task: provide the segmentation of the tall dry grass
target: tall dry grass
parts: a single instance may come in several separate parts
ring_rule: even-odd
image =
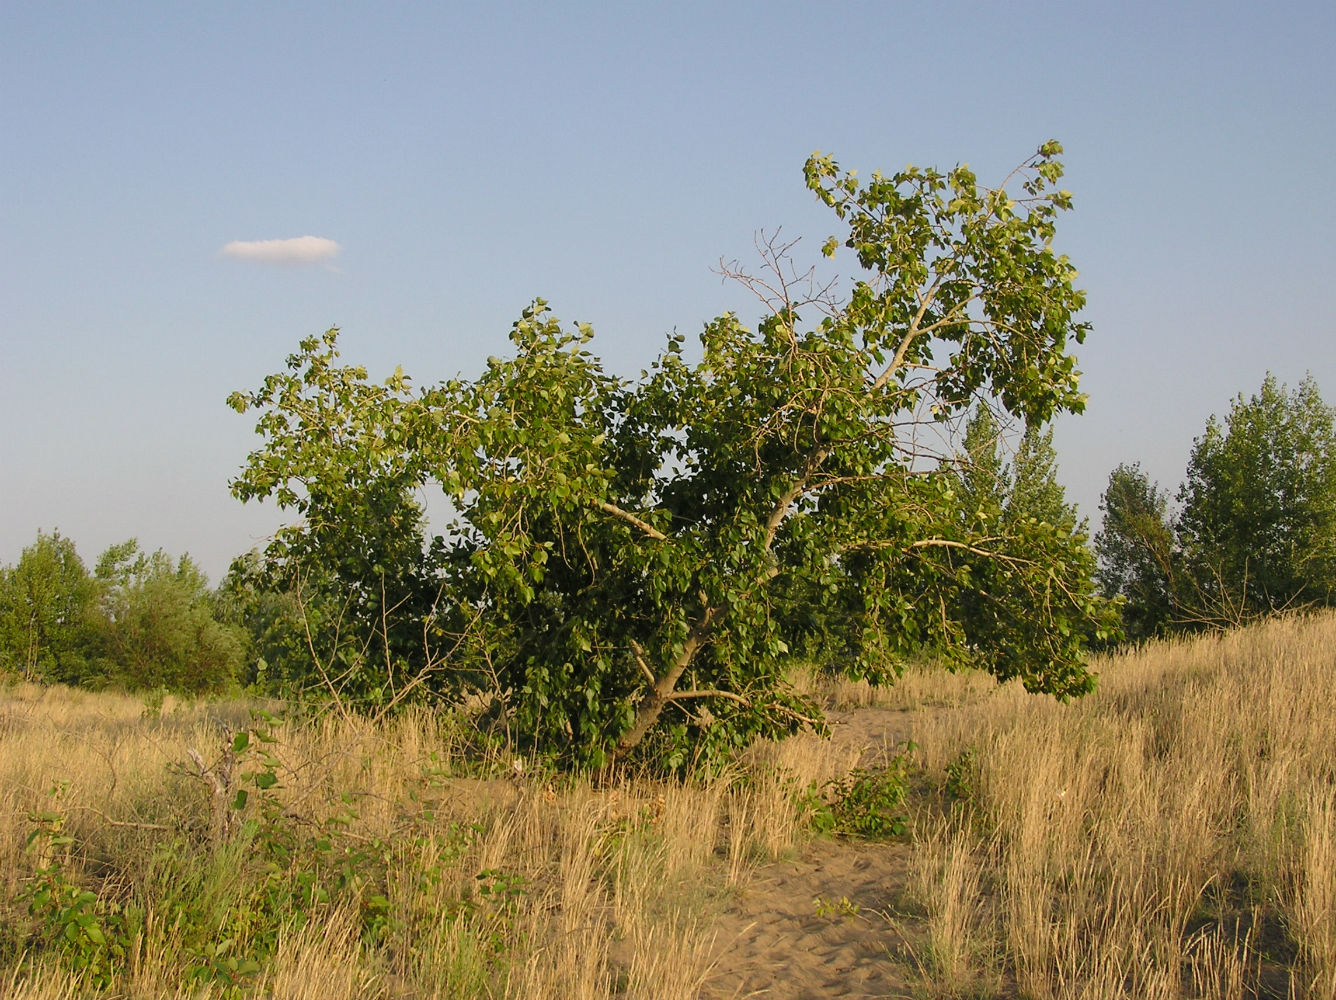
[[[466,720],[422,711],[377,724],[352,716],[256,724],[250,703],[150,703],[123,695],[18,686],[0,692],[0,994],[31,1000],[112,994],[134,997],[221,997],[234,993],[297,1000],[433,997],[688,998],[710,973],[712,915],[752,865],[792,850],[806,835],[794,791],[841,775],[854,760],[813,736],[756,748],[728,774],[688,783],[623,777],[596,785],[535,771],[534,763],[498,756],[480,761]],[[82,906],[123,953],[62,937],[71,921],[55,904],[33,907],[33,888],[45,879],[95,900]],[[254,733],[224,776],[236,732]],[[265,770],[278,780],[271,790],[255,784]],[[236,791],[249,793],[238,811]]]
[[[234,764],[220,828],[214,783],[234,733],[255,725],[245,702],[191,703],[18,686],[0,692],[0,995],[25,1000],[74,1000],[85,996],[339,998],[476,997],[691,998],[710,975],[714,916],[755,865],[793,852],[810,837],[801,794],[849,774],[864,747],[807,736],[752,748],[725,775],[690,782],[565,780],[502,754],[480,760],[466,719],[414,712],[383,723],[337,716],[261,725],[273,742],[253,741]],[[1336,998],[1336,616],[1277,621],[1231,635],[1159,644],[1101,661],[1098,693],[1065,706],[980,677],[915,669],[889,693],[812,676],[806,683],[835,708],[881,705],[918,744],[911,898],[918,900],[912,937],[925,997]],[[60,941],[70,922],[32,895],[44,878],[95,900],[81,906],[119,934],[119,956]],[[279,782],[266,792],[253,779],[267,768]],[[232,809],[238,787],[251,793],[243,810]]]
[[[913,735],[929,773],[970,801],[920,816],[916,851],[917,895],[925,910],[931,961],[923,962],[931,995],[1013,995],[1033,998],[1336,997],[1336,616],[1282,619],[1228,635],[1160,643],[1100,662],[1098,693],[1073,705],[1032,698],[1009,684],[960,712],[920,716]]]

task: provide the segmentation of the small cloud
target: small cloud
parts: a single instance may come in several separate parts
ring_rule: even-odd
[[[333,240],[308,235],[294,238],[251,241],[232,241],[221,247],[220,255],[269,264],[304,264],[325,261],[337,255],[341,249],[340,244]]]

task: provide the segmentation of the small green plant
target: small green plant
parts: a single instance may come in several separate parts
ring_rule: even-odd
[[[977,793],[976,787],[978,763],[975,748],[969,745],[955,759],[946,765],[946,781],[944,789],[948,797],[954,801],[968,803],[974,801]]]
[[[161,719],[162,714],[166,699],[169,692],[166,686],[160,685],[144,692],[143,696],[144,706],[140,717],[148,721],[157,721]]]
[[[522,876],[497,869],[484,869],[475,877],[479,899],[487,904],[494,910],[509,911],[514,909],[519,899],[527,894],[527,882]]]
[[[89,984],[100,989],[109,985],[117,968],[125,959],[129,938],[126,916],[120,908],[100,900],[97,894],[79,885],[66,871],[60,856],[74,844],[73,838],[64,833],[64,815],[54,812],[32,814],[29,819],[36,825],[27,840],[27,848],[45,858],[20,893],[19,900],[26,903],[28,914],[38,921],[38,936],[42,945],[57,952],[72,971],[84,976]]]
[[[834,821],[834,831],[846,835],[876,838],[901,836],[907,828],[908,818],[903,809],[908,790],[908,753],[915,748],[911,742],[902,754],[897,755],[882,769],[857,768],[842,779],[828,784],[831,813]]]
[[[846,896],[842,896],[837,900],[828,900],[819,896],[814,899],[816,915],[821,918],[852,917],[856,916],[861,912],[861,907]]]
[[[344,794],[341,809],[317,824],[288,811],[283,803],[277,727],[281,720],[266,712],[255,711],[250,728],[234,733],[227,747],[228,775],[236,775],[236,786],[229,788],[227,802],[229,839],[213,848],[229,855],[219,862],[227,869],[244,868],[244,874],[222,911],[195,913],[189,901],[182,910],[184,925],[201,929],[185,947],[190,956],[188,977],[197,984],[212,983],[229,990],[244,990],[274,954],[282,933],[301,927],[324,906],[352,900],[360,916],[363,938],[372,945],[385,941],[395,929],[395,918],[387,889],[388,872],[397,847],[378,838],[368,839],[351,835],[348,828],[357,820],[352,794]]]
[[[832,805],[823,794],[821,789],[814,780],[795,794],[794,798],[799,814],[813,831],[820,835],[835,833],[838,822]]]

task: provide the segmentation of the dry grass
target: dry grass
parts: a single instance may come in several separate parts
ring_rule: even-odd
[[[940,996],[966,995],[981,982],[1007,983],[1001,994],[1033,998],[1336,997],[1336,617],[1281,620],[1225,636],[1151,645],[1139,652],[1103,661],[1098,694],[1065,706],[1004,686],[963,712],[925,718],[914,734],[931,776],[945,786],[952,761],[956,788],[971,794],[948,824],[932,809],[921,815],[917,846],[918,896],[927,912],[932,961],[925,964],[928,993]]]
[[[757,748],[728,775],[696,782],[657,782],[627,778],[596,785],[532,772],[533,762],[500,758],[479,762],[460,720],[417,712],[377,725],[356,717],[254,725],[248,704],[164,702],[160,708],[128,696],[17,686],[0,696],[0,905],[0,994],[34,1000],[113,994],[137,997],[222,997],[233,991],[274,998],[522,997],[687,999],[709,975],[712,915],[753,864],[791,850],[804,835],[793,791],[841,774],[853,761],[814,736]],[[24,899],[45,872],[71,891],[96,894],[84,908],[124,953],[61,938],[70,920],[53,903],[32,916]],[[188,752],[217,774],[236,731],[269,730],[241,753],[220,800]],[[211,828],[216,805],[255,825]],[[258,789],[253,776],[270,769],[279,782],[273,790]],[[227,959],[254,959],[258,967],[228,970]],[[250,794],[240,814],[230,806],[238,788]],[[303,880],[319,889],[300,895]]]
[[[950,673],[930,663],[914,663],[907,666],[893,685],[877,687],[864,680],[856,680],[824,672],[805,664],[795,669],[790,680],[796,690],[830,709],[842,711],[873,707],[909,711],[930,708],[956,708],[976,702],[992,693],[997,684],[991,676],[976,669]]]
[[[333,998],[518,997],[690,999],[710,976],[714,916],[755,865],[793,853],[809,839],[800,793],[848,774],[863,748],[806,736],[753,748],[724,776],[682,783],[623,778],[596,785],[535,772],[534,763],[501,757],[479,762],[460,719],[412,712],[383,724],[334,717],[280,723],[241,754],[226,794],[247,787],[250,826],[213,834],[214,794],[186,752],[215,769],[256,705],[165,702],[18,686],[0,693],[0,995],[25,1000],[75,1000],[84,996]],[[1278,621],[1227,636],[1160,644],[1101,662],[1098,693],[1065,706],[977,676],[914,670],[890,693],[811,676],[806,683],[836,708],[875,704],[901,713],[917,744],[912,878],[904,888],[922,997],[1336,999],[1336,616]],[[41,881],[96,895],[81,905],[125,946],[121,955],[62,937],[71,922],[56,905],[27,906]],[[264,771],[267,751],[279,786],[267,792],[241,779]],[[258,962],[230,973],[229,958]]]

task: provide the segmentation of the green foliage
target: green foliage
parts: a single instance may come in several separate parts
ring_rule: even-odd
[[[45,857],[19,895],[19,901],[26,904],[28,914],[36,919],[38,946],[54,950],[72,970],[82,975],[91,986],[102,989],[108,986],[117,968],[122,965],[133,942],[131,922],[120,907],[100,899],[97,894],[83,887],[67,875],[61,856],[73,843],[73,839],[64,833],[64,816],[49,811],[28,817],[34,826],[27,840],[28,849]]]
[[[1247,614],[1265,613],[1302,603],[1330,604],[1336,595],[1336,413],[1322,401],[1316,382],[1309,375],[1293,393],[1268,374],[1258,394],[1236,398],[1223,424],[1213,417],[1193,446],[1185,482],[1178,493],[1182,509],[1178,524],[1181,544],[1207,608],[1234,607]]]
[[[512,356],[490,359],[484,372],[416,390],[400,370],[379,384],[339,359],[336,330],[304,340],[283,371],[228,401],[239,413],[257,409],[264,446],[252,454],[232,489],[242,500],[270,497],[299,516],[265,555],[273,571],[323,596],[302,604],[320,641],[307,681],[337,696],[383,706],[434,693],[486,692],[527,748],[589,767],[624,758],[678,766],[819,720],[815,709],[785,686],[782,669],[795,643],[821,665],[884,680],[924,647],[956,652],[1037,690],[1069,697],[1090,690],[1086,638],[1109,620],[1071,527],[1030,518],[986,530],[955,516],[955,476],[924,468],[936,428],[985,395],[1031,427],[1084,406],[1070,345],[1086,337],[1074,269],[1051,248],[1057,214],[1070,207],[1055,143],[1047,143],[1015,173],[1019,192],[981,187],[966,166],[944,173],[914,168],[864,183],[819,153],[806,163],[807,185],[847,228],[823,252],[852,251],[863,272],[841,301],[799,287],[786,246],[767,247],[764,279],[737,274],[770,308],[753,331],[729,313],[704,325],[695,362],[677,335],[635,382],[608,374],[588,347],[594,333],[585,323],[567,331],[538,299],[511,329]],[[425,542],[415,495],[428,484],[445,491],[456,516],[440,538]],[[1001,630],[951,617],[962,592],[986,590],[995,580]]]
[[[238,679],[258,692],[288,696],[297,695],[310,683],[313,661],[330,662],[339,643],[339,629],[326,626],[323,610],[329,606],[333,588],[311,587],[309,574],[305,579],[293,579],[281,571],[279,564],[254,551],[234,559],[216,594],[220,620],[237,627],[243,639],[242,671]]]
[[[961,515],[974,529],[983,531],[994,530],[1001,524],[1012,489],[1012,471],[1003,457],[1001,446],[1003,435],[991,408],[980,404],[972,412],[965,426],[961,453],[955,457],[955,468],[958,479],[957,492]]]
[[[1129,636],[1143,639],[1173,628],[1231,627],[1276,611],[1309,605],[1330,606],[1336,598],[1336,411],[1322,402],[1316,382],[1309,375],[1293,393],[1269,374],[1256,395],[1236,398],[1223,423],[1214,416],[1193,446],[1186,479],[1177,493],[1181,509],[1175,519],[1166,496],[1136,465],[1115,468],[1103,498],[1104,524],[1096,540],[1102,589],[1125,599],[1124,618]]]
[[[856,768],[842,779],[830,781],[820,788],[813,782],[795,794],[794,799],[804,823],[816,833],[872,838],[900,836],[907,830],[908,817],[904,803],[909,791],[909,756],[916,747],[910,742],[904,752],[893,757],[886,766],[874,769]]]
[[[161,549],[149,555],[141,552],[135,539],[110,547],[99,559],[96,570],[103,611],[99,648],[107,679],[134,690],[162,687],[181,692],[198,693],[225,690],[234,680],[241,664],[242,636],[238,629],[217,621],[206,577],[187,555],[174,562]]]
[[[156,957],[168,970],[175,964],[182,984],[226,997],[250,996],[283,941],[334,907],[347,907],[359,915],[362,941],[369,949],[390,949],[433,937],[442,922],[466,924],[479,951],[467,957],[485,973],[505,965],[517,936],[514,926],[519,905],[530,889],[522,877],[504,868],[482,869],[470,880],[441,892],[447,870],[474,849],[483,826],[426,821],[407,836],[392,839],[368,838],[352,831],[358,818],[352,793],[342,797],[342,809],[318,823],[303,819],[281,801],[283,764],[273,716],[257,711],[250,728],[236,733],[227,741],[237,786],[226,805],[235,818],[229,839],[215,841],[195,832],[166,836],[134,870],[102,870],[100,893],[62,812],[33,814],[27,848],[36,861],[18,896],[31,920],[19,943],[28,961],[53,957],[99,992],[122,990],[136,951],[145,945],[146,912],[171,949]],[[419,897],[445,901],[429,911],[404,904]],[[415,885],[398,883],[410,869]]]
[[[156,688],[193,693],[222,690],[232,684],[241,663],[243,632],[218,621],[215,600],[204,575],[187,555],[174,562],[163,551],[144,555],[134,540],[111,546],[99,559],[95,573],[89,574],[72,541],[57,534],[39,534],[35,543],[24,550],[16,566],[0,568],[0,672],[9,671],[31,680],[97,687],[113,684],[146,691]]]
[[[270,450],[253,453],[245,475],[232,486],[241,499],[272,495],[280,505],[302,511],[302,527],[280,531],[261,558],[244,557],[235,563],[224,586],[234,611],[249,625],[270,683],[281,689],[313,688],[374,707],[430,692],[425,680],[437,671],[438,641],[448,647],[453,618],[436,607],[441,575],[441,542],[424,539],[416,487],[426,478],[413,455],[420,431],[403,411],[411,381],[399,371],[382,384],[368,383],[365,368],[337,366],[336,331],[302,341],[301,352],[288,358],[291,375],[272,375],[255,395],[234,394],[230,401],[234,407],[268,406],[256,429],[272,441]]]
[[[908,816],[905,810],[905,800],[908,793],[908,753],[914,749],[911,743],[905,753],[896,756],[882,769],[856,769],[840,781],[831,783],[828,793],[833,832],[868,838],[884,838],[902,835],[907,828]]]
[[[90,637],[97,620],[97,587],[77,553],[73,542],[57,533],[39,533],[34,544],[24,549],[16,566],[0,568],[0,672],[9,671],[30,680],[78,683],[86,674]]]
[[[793,794],[793,801],[802,822],[814,832],[818,834],[834,833],[837,825],[832,804],[814,780],[805,787],[796,790]]]
[[[818,917],[822,919],[855,917],[860,913],[861,907],[845,895],[831,901],[819,896],[814,899],[815,912]]]
[[[1051,623],[1036,618],[1031,602],[1037,593],[1032,573],[1051,572],[1053,589],[1087,602],[1090,612],[1081,620],[1071,617],[1056,623],[1060,635],[1063,629],[1078,629],[1082,642],[1102,643],[1118,635],[1116,613],[1110,605],[1089,601],[1096,564],[1088,548],[1086,529],[1057,479],[1051,428],[1029,425],[1021,436],[1010,462],[1003,455],[1008,440],[990,406],[980,403],[967,421],[961,451],[942,467],[954,479],[959,519],[976,541],[958,554],[959,571],[969,583],[958,591],[951,611],[962,626],[963,646],[979,664],[1001,675],[1009,675],[997,667],[1010,655],[1022,656],[1046,641],[1043,632]],[[985,543],[1007,544],[1004,554],[988,548]],[[1012,670],[1023,677],[1023,666],[1015,665]],[[971,661],[961,654],[949,659]]]
[[[978,774],[979,768],[976,750],[971,746],[965,748],[957,757],[946,765],[946,779],[944,790],[951,800],[959,802],[972,802],[976,798],[978,786]]]
[[[1104,521],[1095,538],[1095,549],[1099,563],[1098,579],[1105,596],[1124,598],[1122,616],[1126,637],[1134,642],[1162,635],[1174,619],[1176,599],[1182,576],[1182,562],[1166,493],[1150,481],[1139,465],[1119,465],[1111,474],[1100,503]]]
[[[1053,445],[1053,427],[1028,426],[1019,441],[1012,469],[1013,480],[1004,517],[1014,522],[1033,519],[1058,526],[1065,526],[1080,534],[1084,545],[1085,527],[1080,523],[1076,507],[1066,501],[1065,491],[1057,478],[1056,452]]]

